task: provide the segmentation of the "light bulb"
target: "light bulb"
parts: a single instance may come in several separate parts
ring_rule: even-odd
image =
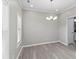
[[[52,19],[55,20],[59,17],[56,16]]]
[[[48,17],[46,17],[47,20],[52,20]]]
[[[54,16],[50,16],[50,19],[54,18],[52,17]]]

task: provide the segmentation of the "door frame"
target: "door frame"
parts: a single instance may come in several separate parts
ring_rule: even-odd
[[[69,38],[68,40],[68,20],[73,18],[77,16],[74,15],[72,16],[66,17],[66,35],[67,45],[72,44],[68,42]],[[74,21],[73,22],[74,24]]]

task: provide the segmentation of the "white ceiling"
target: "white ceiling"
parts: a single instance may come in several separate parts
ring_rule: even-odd
[[[35,11],[46,12],[59,13],[69,9],[75,7],[76,3],[76,0],[53,0],[52,4],[52,8],[51,9],[51,4],[50,0],[30,0],[30,3],[27,3],[27,0],[19,0],[19,2],[21,5],[24,11],[25,10],[31,10]],[[30,7],[30,5],[34,5],[34,7]],[[55,10],[58,9],[58,11]]]

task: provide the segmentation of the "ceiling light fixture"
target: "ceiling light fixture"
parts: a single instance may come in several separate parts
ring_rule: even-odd
[[[55,20],[59,17],[55,16],[50,16],[45,18],[48,20]],[[51,4],[51,8],[52,8],[52,4],[53,0],[50,0]],[[58,11],[58,9],[55,10]]]

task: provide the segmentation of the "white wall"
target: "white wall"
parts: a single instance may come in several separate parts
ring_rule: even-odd
[[[18,1],[13,1],[15,0],[9,2],[9,54],[10,54],[9,58],[12,59],[16,59],[17,56],[20,49],[20,47],[17,47],[17,13],[21,15],[22,17],[22,11],[18,3],[16,2]]]
[[[23,23],[21,24],[23,24],[22,28],[23,26],[22,33],[23,36],[22,37],[23,41],[23,44],[29,45],[34,44],[48,42],[57,41],[58,39],[58,35],[57,37],[58,32],[57,29],[58,31],[57,24],[57,20],[53,21],[50,21],[46,20],[46,16],[49,16],[54,14],[44,13],[39,12],[27,11],[23,11]]]
[[[8,4],[5,3],[7,2],[3,1],[2,10],[2,59],[9,59],[9,14],[8,16],[9,12],[8,14],[9,10],[8,8],[9,8]]]
[[[58,23],[59,21],[59,40],[63,43],[67,45],[68,44],[67,35],[67,20],[66,22],[67,18],[67,17],[76,16],[76,8],[73,8],[69,10],[64,12],[65,13],[60,14],[59,18],[60,16]]]

